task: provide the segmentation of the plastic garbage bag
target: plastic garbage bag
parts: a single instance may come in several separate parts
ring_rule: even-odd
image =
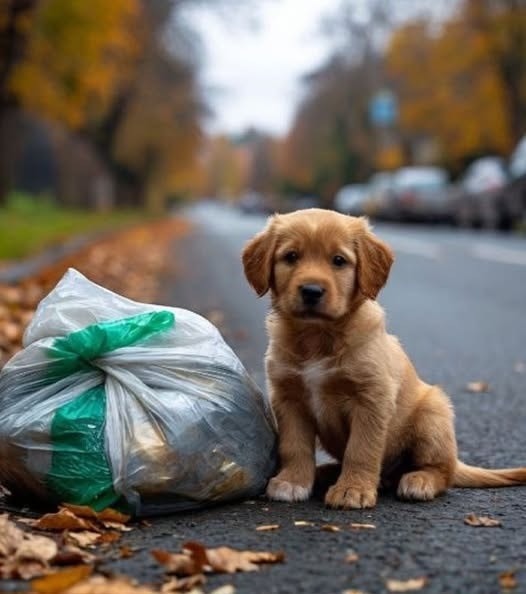
[[[262,493],[276,465],[276,439],[273,421],[263,396],[216,328],[203,317],[186,310],[133,302],[93,283],[71,268],[51,293],[40,304],[24,336],[24,349],[12,358],[0,372],[0,482],[15,493],[30,494],[52,501],[89,505],[98,510],[109,506],[123,508],[137,515],[164,513]]]

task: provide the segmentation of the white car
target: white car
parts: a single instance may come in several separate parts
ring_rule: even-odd
[[[342,213],[357,216],[365,214],[364,209],[364,201],[367,195],[367,184],[351,184],[343,187],[338,191],[334,199],[334,209]]]

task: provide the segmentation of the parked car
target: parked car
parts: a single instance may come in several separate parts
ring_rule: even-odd
[[[336,211],[354,216],[360,216],[365,214],[364,207],[368,188],[366,184],[351,184],[343,187],[338,191],[334,199],[334,207]]]
[[[518,143],[510,158],[509,165],[510,180],[503,193],[501,203],[502,204],[500,219],[501,227],[506,228],[510,228],[519,223],[526,221],[526,134]]]
[[[483,227],[493,229],[501,227],[502,199],[505,187],[508,181],[508,174],[504,159],[497,156],[487,156],[476,160],[469,166],[459,182],[451,191],[449,200],[454,220],[458,225],[465,227]]]
[[[394,173],[385,209],[386,217],[391,220],[408,221],[444,222],[449,220],[450,216],[448,197],[449,178],[446,170],[438,167],[426,166],[410,166],[401,168]]]
[[[271,206],[268,199],[260,193],[252,191],[248,191],[239,199],[238,206],[243,213],[248,214],[271,214],[274,210]]]
[[[392,187],[393,174],[391,172],[383,171],[372,175],[368,182],[366,195],[364,198],[364,214],[373,217],[382,218],[387,214],[386,210],[390,191]]]

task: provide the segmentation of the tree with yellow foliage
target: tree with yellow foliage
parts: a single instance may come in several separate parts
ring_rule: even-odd
[[[498,2],[491,0],[465,0],[455,14],[437,29],[422,21],[412,22],[397,30],[392,37],[386,56],[388,72],[397,89],[400,100],[400,131],[408,139],[424,135],[438,140],[444,161],[454,168],[458,168],[471,157],[487,151],[507,155],[517,138],[526,131],[526,7],[514,0]]]

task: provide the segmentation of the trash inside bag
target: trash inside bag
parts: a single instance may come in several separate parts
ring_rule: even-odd
[[[24,349],[12,358],[0,372],[0,483],[14,492],[52,501],[88,505],[99,511],[108,506],[120,508],[139,516],[171,512],[261,494],[276,465],[276,432],[265,399],[216,328],[203,317],[183,309],[136,303],[89,281],[72,268],[40,304],[24,336]]]

